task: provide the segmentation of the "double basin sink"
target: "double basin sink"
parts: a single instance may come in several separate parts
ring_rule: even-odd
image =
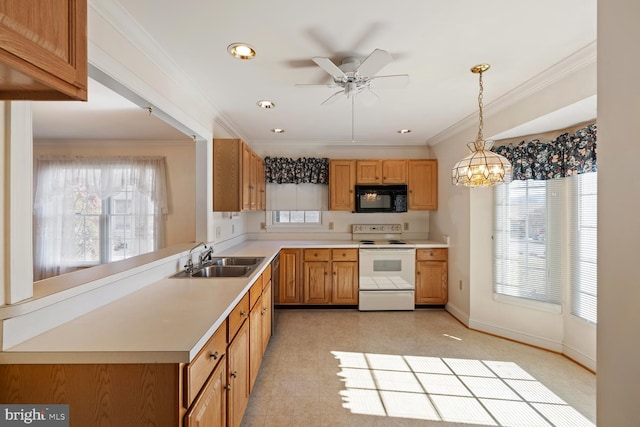
[[[249,276],[256,266],[264,260],[264,257],[214,257],[203,265],[193,269],[191,272],[184,270],[170,277],[173,278],[211,278],[222,277],[226,278],[235,277],[245,277]]]

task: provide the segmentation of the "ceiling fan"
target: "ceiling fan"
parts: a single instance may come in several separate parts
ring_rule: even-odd
[[[296,86],[341,88],[320,104],[322,105],[331,104],[343,98],[350,99],[352,104],[352,140],[354,140],[354,105],[356,97],[361,98],[365,105],[370,105],[379,98],[372,90],[377,89],[397,89],[405,87],[409,81],[408,74],[376,76],[375,74],[392,61],[392,57],[386,50],[376,49],[362,61],[356,57],[350,57],[344,58],[339,66],[326,57],[315,57],[311,59],[332,77],[332,82],[324,85],[310,84],[301,84]]]

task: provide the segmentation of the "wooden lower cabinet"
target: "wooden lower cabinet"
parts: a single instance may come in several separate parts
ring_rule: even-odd
[[[301,265],[302,249],[282,249],[280,252],[279,279],[279,286],[276,290],[275,301],[278,304],[298,304],[302,303],[302,289],[301,282],[302,278],[301,269]]]
[[[333,304],[344,304],[351,305],[358,304],[358,261],[332,261],[332,295],[331,299]]]
[[[272,284],[270,279],[265,286],[263,290],[262,303],[262,308],[261,312],[262,316],[262,356],[266,350],[272,334],[272,315],[273,311],[272,300]]]
[[[185,416],[184,421],[184,427],[226,427],[227,415],[227,393],[226,389],[227,381],[226,361],[223,357],[220,361],[205,385],[201,393],[195,401]]]
[[[445,248],[436,248],[432,249],[418,249],[416,252],[416,281],[415,300],[416,304],[446,304],[448,300],[448,250]]]
[[[262,312],[263,306],[261,294],[255,305],[252,307],[249,318],[249,339],[250,361],[250,376],[249,391],[252,391],[261,364],[263,353],[262,328],[263,315]]]
[[[228,377],[227,412],[228,426],[233,427],[240,426],[241,421],[249,399],[249,371],[250,367],[249,360],[249,322],[244,322],[232,342],[229,344],[227,352],[228,353],[227,366]]]
[[[303,304],[338,304],[353,305],[358,303],[358,250],[354,248],[339,249],[335,248],[303,249]]]

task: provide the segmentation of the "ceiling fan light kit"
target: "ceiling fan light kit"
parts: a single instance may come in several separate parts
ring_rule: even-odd
[[[365,105],[374,103],[379,98],[372,90],[372,82],[385,81],[379,87],[389,89],[406,87],[410,77],[406,74],[381,76],[374,75],[393,60],[388,52],[381,49],[375,49],[369,56],[362,61],[356,57],[348,57],[343,59],[339,67],[327,57],[317,57],[311,58],[315,63],[332,77],[332,82],[326,85],[298,85],[303,87],[320,86],[331,88],[339,88],[339,90],[323,101],[322,106],[331,104],[341,99],[350,99],[352,112],[351,128],[352,132],[351,139],[355,142],[355,98],[360,97]]]
[[[483,136],[483,87],[482,74],[490,68],[490,64],[479,64],[471,68],[471,72],[479,75],[479,93],[478,97],[479,113],[479,127],[477,136],[475,141],[467,144],[471,153],[453,166],[452,171],[452,184],[457,185],[462,185],[468,187],[484,187],[511,182],[512,176],[512,167],[508,159],[490,150],[494,143],[494,140],[485,140]]]

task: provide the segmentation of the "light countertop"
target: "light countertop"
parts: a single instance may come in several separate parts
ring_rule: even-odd
[[[328,247],[358,247],[357,241],[324,241],[247,241],[214,255],[235,256],[258,256],[266,258],[248,278],[165,278],[119,299],[6,350],[0,353],[0,363],[187,363],[192,360],[275,256],[281,248]],[[448,247],[442,243],[426,241],[415,241],[416,247]]]

